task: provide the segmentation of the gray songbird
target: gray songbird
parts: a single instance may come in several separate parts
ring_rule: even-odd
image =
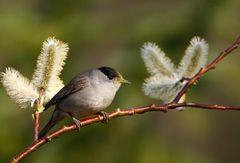
[[[81,125],[79,121],[76,117],[85,117],[94,114],[102,114],[107,123],[109,117],[107,113],[102,111],[104,109],[110,105],[114,98],[116,93],[121,85],[121,84],[126,83],[130,83],[123,78],[121,74],[112,68],[108,67],[101,67],[99,68],[90,70],[83,73],[79,74],[75,77],[56,94],[45,106],[46,111],[51,105],[56,105],[55,109],[51,118],[44,128],[41,131],[38,135],[39,139],[45,136],[50,129],[58,122],[64,118],[70,116],[78,128],[79,130]]]

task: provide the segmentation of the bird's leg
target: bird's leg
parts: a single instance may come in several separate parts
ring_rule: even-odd
[[[68,113],[69,115],[72,119],[78,130],[80,130],[81,126],[81,125],[80,121],[76,118],[70,113]]]
[[[103,121],[102,122],[106,124],[107,124],[110,118],[108,113],[103,111],[99,111],[101,112],[96,113],[102,115],[103,117]]]

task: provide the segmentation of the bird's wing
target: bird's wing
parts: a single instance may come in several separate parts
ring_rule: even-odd
[[[51,106],[54,105],[60,101],[62,99],[88,86],[88,76],[86,74],[82,74],[77,76],[73,79],[58,92],[45,106],[44,112],[46,110]]]

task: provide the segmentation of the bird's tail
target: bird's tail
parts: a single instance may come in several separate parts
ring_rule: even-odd
[[[51,118],[47,124],[45,126],[40,132],[38,136],[38,140],[39,139],[43,138],[56,123],[66,117],[65,115],[66,114],[60,111],[55,110]]]

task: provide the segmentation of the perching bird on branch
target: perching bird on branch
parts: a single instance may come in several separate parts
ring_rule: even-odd
[[[99,68],[90,70],[83,73],[79,74],[75,77],[54,96],[45,106],[46,111],[51,105],[56,105],[55,109],[51,118],[44,128],[41,131],[38,136],[39,139],[45,136],[50,129],[58,122],[64,118],[70,116],[75,124],[80,130],[81,125],[79,121],[76,117],[80,116],[85,117],[90,115],[99,113],[103,115],[106,122],[108,121],[108,115],[106,112],[102,111],[111,104],[114,98],[116,93],[121,85],[121,84],[126,83],[130,83],[123,78],[121,74],[112,68],[108,67],[101,67]]]

